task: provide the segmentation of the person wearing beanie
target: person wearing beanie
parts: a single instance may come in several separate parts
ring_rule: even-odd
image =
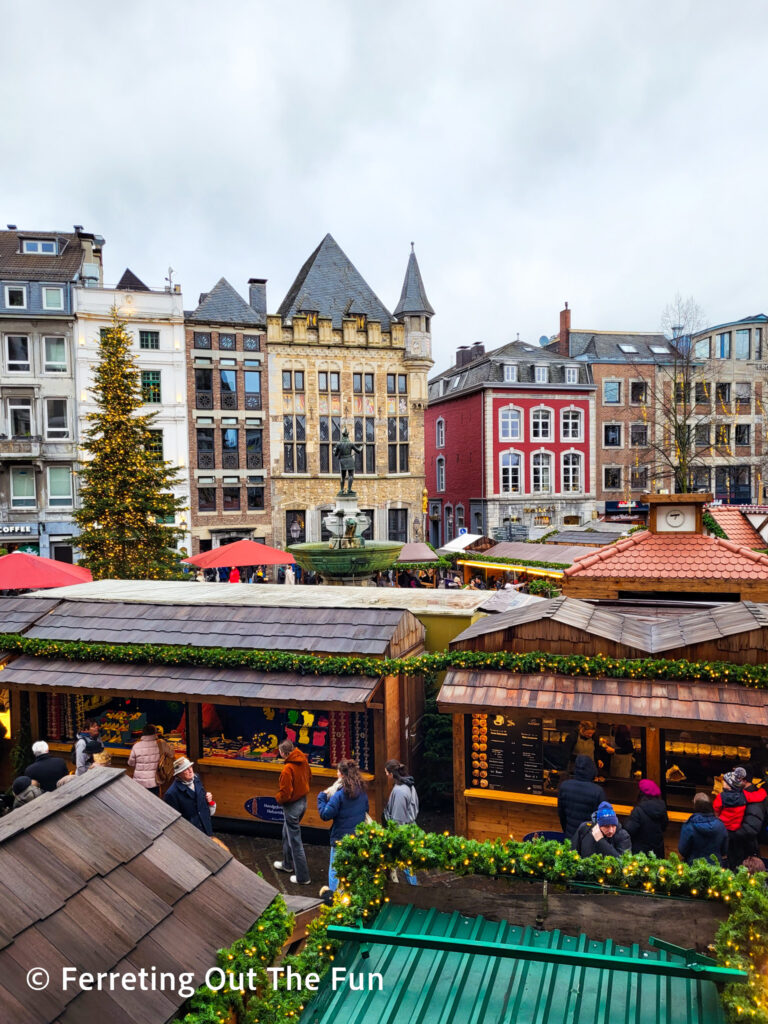
[[[54,791],[60,778],[68,774],[67,765],[63,758],[51,755],[48,744],[44,741],[37,741],[32,746],[32,752],[35,758],[34,762],[26,767],[24,774],[38,783],[42,791]]]
[[[601,802],[606,800],[605,792],[594,780],[597,773],[595,764],[591,757],[579,754],[576,758],[572,777],[567,779],[560,784],[557,795],[557,809],[564,837],[572,842],[581,823],[587,820],[597,809]]]
[[[759,837],[765,823],[767,793],[764,787],[757,788],[749,783],[746,770],[739,766],[723,775],[723,791],[714,798],[713,809],[728,830],[728,867],[735,871],[747,857],[759,855]]]
[[[639,792],[637,802],[624,826],[631,839],[633,852],[651,853],[660,859],[665,857],[664,835],[669,823],[667,809],[658,786],[655,782],[649,779],[641,779],[638,785]]]
[[[27,775],[21,775],[16,778],[12,785],[12,791],[14,795],[13,810],[20,807],[41,795],[42,791],[38,783],[34,781]]]
[[[622,828],[612,805],[604,800],[592,815],[589,821],[582,823],[577,831],[573,845],[577,853],[582,857],[586,857],[597,854],[618,858],[624,853],[631,850],[631,839],[626,830]]]
[[[728,844],[728,832],[724,824],[715,814],[709,796],[705,793],[696,793],[693,799],[694,812],[682,826],[678,846],[680,855],[690,864],[697,859],[709,860],[714,856],[718,864],[722,866],[726,863]]]

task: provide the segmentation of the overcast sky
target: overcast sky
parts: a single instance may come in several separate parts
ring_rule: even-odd
[[[105,237],[105,280],[113,284],[128,265],[151,286],[162,286],[169,264],[190,308],[223,275],[245,295],[248,276],[268,277],[268,310],[274,312],[306,257],[329,231],[390,310],[397,303],[412,239],[432,306],[435,371],[452,363],[455,346],[482,339],[488,347],[556,332],[562,300],[569,300],[576,328],[658,330],[662,309],[677,292],[697,298],[710,324],[766,311],[768,134],[766,130],[768,7],[763,0],[631,0],[622,4],[600,0],[462,0],[301,0],[130,0],[5,2],[0,73],[0,220],[30,229],[69,229],[76,223]]]

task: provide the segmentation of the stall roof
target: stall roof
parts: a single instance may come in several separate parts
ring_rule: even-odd
[[[468,616],[480,608],[490,597],[489,592],[436,589],[308,586],[301,585],[196,583],[177,581],[162,581],[101,580],[92,583],[36,592],[23,598],[39,600],[52,597],[68,601],[104,601],[132,603],[250,607],[273,607],[341,609],[385,608],[410,610],[414,615]]]
[[[520,708],[535,714],[554,713],[567,718],[604,717],[642,724],[686,721],[723,724],[737,730],[747,729],[752,732],[768,728],[768,692],[735,685],[687,681],[597,678],[540,674],[518,674],[506,671],[449,670],[438,697],[438,710],[449,713],[475,713],[484,708]]]
[[[302,707],[315,706],[330,710],[362,710],[366,708],[379,682],[378,676],[301,675],[291,672],[261,672],[249,669],[183,665],[178,666],[94,661],[72,661],[22,656],[13,661],[3,670],[2,685],[29,689],[42,688],[51,691],[100,691],[111,694],[140,695],[154,699],[176,700],[183,696],[209,702],[227,704],[257,703],[265,706]]]
[[[216,952],[248,931],[279,892],[185,820],[174,810],[116,769],[98,767],[51,793],[45,793],[0,821],[0,875],[3,880],[3,912],[0,924],[0,1020],[28,1024],[82,1024],[86,1021],[107,1020],[112,1024],[165,1024],[185,1000],[170,988],[135,992],[81,991],[74,984],[62,992],[62,968],[73,967],[79,973],[148,971],[193,972],[193,988],[202,983],[206,971],[216,965]],[[26,985],[26,972],[35,966],[45,967],[52,979],[47,989],[36,992]]]
[[[26,597],[2,597],[0,601],[0,630],[5,633],[19,633],[29,628],[39,618],[58,604],[58,598],[50,599],[43,597],[33,602]],[[50,593],[44,590],[41,594]]]
[[[420,542],[418,543],[410,543],[403,545],[397,560],[396,564],[408,563],[435,562],[439,560],[439,556],[435,552],[429,545]]]
[[[544,619],[548,619],[652,654],[717,639],[721,637],[768,627],[768,606],[747,601],[698,610],[686,610],[667,617],[642,619],[637,613],[628,613],[615,609],[606,609],[585,601],[561,596],[550,600],[543,600],[490,617],[485,617],[468,627],[451,642],[452,647],[465,641]]]
[[[449,541],[438,549],[438,554],[449,552],[460,552],[464,551],[473,544],[479,541],[488,540],[482,535],[476,535],[467,533],[458,536]],[[488,541],[489,547],[492,542]]]
[[[483,555],[489,557],[498,557],[536,561],[554,562],[566,565],[572,564],[576,558],[594,553],[594,548],[575,545],[570,546],[550,544],[541,544],[522,542],[501,542],[488,549]]]
[[[612,545],[593,552],[577,560],[565,573],[566,580],[605,578],[612,580],[652,580],[656,579],[701,581],[708,580],[768,580],[768,557],[727,540],[695,534],[658,533],[650,531],[640,531]]]
[[[308,652],[347,653],[364,656],[397,656],[413,645],[413,636],[423,640],[424,628],[406,609],[366,608],[317,608],[233,606],[168,605],[70,600],[65,593],[61,601],[28,630],[30,638],[71,641],[122,643],[144,643]]]
[[[556,546],[573,545],[579,545],[593,547],[611,544],[621,539],[623,534],[620,528],[613,532],[591,528],[586,530],[568,530],[559,532],[549,537],[549,543]]]
[[[346,943],[336,961],[348,969],[348,978],[379,973],[386,979],[382,991],[359,992],[344,984],[315,998],[300,1019],[308,1024],[352,1024],[363,1019],[385,1024],[435,1024],[446,1021],[482,1021],[486,1024],[508,1024],[514,1020],[530,1024],[600,1024],[609,1020],[614,1024],[723,1024],[725,1017],[715,982],[698,977],[672,978],[644,972],[650,962],[661,960],[681,964],[682,960],[659,951],[590,940],[587,936],[525,928],[508,923],[389,904],[377,915],[371,929],[445,939],[471,939],[488,947],[485,954],[372,943],[364,951],[358,944]],[[536,959],[535,950],[603,956],[601,967],[552,964]],[[495,944],[513,944],[534,950],[532,959],[505,959],[492,955]],[[638,972],[611,969],[611,958],[628,957],[638,959]]]
[[[726,534],[728,539],[738,545],[754,549],[763,549],[767,546],[765,541],[756,527],[748,517],[748,512],[740,506],[707,505],[707,510]],[[753,511],[752,516],[759,522],[768,518],[768,512],[758,513],[756,516]]]

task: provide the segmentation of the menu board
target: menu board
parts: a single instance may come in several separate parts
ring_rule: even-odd
[[[543,738],[541,717],[532,718],[516,709],[506,712],[488,715],[482,714],[472,715],[467,740],[467,776],[473,788],[542,794],[543,789]]]

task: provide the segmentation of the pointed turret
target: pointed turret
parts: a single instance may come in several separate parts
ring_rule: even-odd
[[[414,243],[412,242],[406,273],[399,301],[394,311],[394,315],[398,317],[410,314],[420,314],[430,316],[434,315],[434,310],[427,297],[414,249]]]
[[[431,359],[431,318],[435,312],[427,297],[414,249],[413,241],[399,302],[393,314],[404,324],[406,353],[410,357]]]

